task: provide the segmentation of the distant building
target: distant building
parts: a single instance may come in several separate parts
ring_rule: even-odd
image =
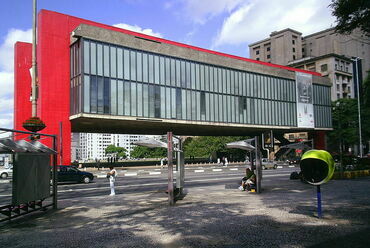
[[[145,135],[138,135],[116,134],[94,133],[72,133],[72,161],[77,160],[82,160],[84,161],[89,160],[93,160],[97,159],[102,160],[109,158],[105,153],[106,146],[113,145],[124,148],[128,151],[127,154],[127,158],[131,158],[130,155],[135,146],[131,143],[141,139],[150,138],[160,140],[161,136]]]
[[[331,96],[333,101],[342,98],[351,98],[355,97],[352,76],[352,57],[358,57],[362,59],[362,74],[364,79],[370,69],[370,38],[363,34],[357,29],[349,35],[339,35],[334,32],[334,28],[330,28],[304,37],[297,31],[288,28],[277,32],[272,32],[269,38],[259,41],[249,45],[250,57],[253,59],[273,63],[290,66],[302,69],[318,72],[331,79],[332,85]]]

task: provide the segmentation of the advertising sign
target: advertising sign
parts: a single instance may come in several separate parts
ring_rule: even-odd
[[[296,72],[296,81],[297,103],[297,126],[305,128],[314,128],[314,119],[313,100],[313,96],[312,75],[310,74]]]

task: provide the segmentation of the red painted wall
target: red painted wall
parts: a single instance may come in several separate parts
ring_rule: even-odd
[[[51,134],[59,134],[59,123],[61,122],[63,127],[62,142],[62,161],[57,162],[64,164],[69,164],[71,157],[71,125],[69,120],[70,110],[70,33],[79,25],[83,23],[111,30],[155,40],[165,43],[232,58],[265,65],[268,66],[281,68],[293,71],[299,71],[315,75],[321,75],[318,73],[305,71],[298,69],[249,59],[204,49],[184,44],[142,34],[98,23],[46,10],[41,10],[38,15],[38,45],[37,50],[38,70],[39,86],[38,115],[45,123],[47,127],[41,132]],[[25,67],[17,69],[16,88],[16,98],[17,103],[15,107],[15,128],[21,129],[21,123],[31,116],[31,106],[29,101],[30,84],[31,84],[28,68],[26,72]],[[26,51],[21,47],[16,55],[17,61],[21,61],[24,58],[30,59],[31,48],[28,43],[27,50],[27,55],[22,53]],[[47,145],[51,146],[51,142],[45,141]],[[27,102],[22,100],[24,98]]]
[[[30,69],[32,65],[32,44],[23,42],[17,42],[14,47],[14,120],[13,125],[15,130],[24,130],[22,126],[23,122],[31,116],[31,104],[30,100],[31,90],[31,78]],[[17,135],[15,138],[18,140],[26,137],[26,135]]]

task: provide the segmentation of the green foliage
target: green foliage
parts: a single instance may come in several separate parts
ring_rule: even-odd
[[[107,146],[105,150],[105,153],[108,154],[116,154],[116,157],[121,158],[126,158],[127,156],[127,150],[125,148],[121,147],[116,147],[116,146],[112,144],[108,146]]]
[[[353,99],[343,98],[333,102],[332,105],[332,109],[333,131],[329,132],[328,137],[329,147],[335,150],[339,151],[339,145],[341,141],[345,146],[351,146],[358,143],[359,138],[358,133],[358,114],[357,99]]]
[[[333,10],[332,15],[336,17],[337,24],[336,26],[336,30],[338,33],[347,34],[351,33],[354,29],[359,28],[368,36],[370,36],[370,0],[332,0],[332,3],[328,6]]]
[[[164,148],[151,148],[140,146],[136,146],[131,152],[131,157],[134,158],[162,158],[167,156],[167,150]]]
[[[217,153],[226,153],[233,157],[244,157],[245,151],[238,149],[227,149],[225,145],[230,142],[248,139],[248,137],[242,136],[200,136],[202,137],[188,138],[184,143],[184,148],[185,156],[188,157],[192,156],[195,157],[203,157],[207,158]]]

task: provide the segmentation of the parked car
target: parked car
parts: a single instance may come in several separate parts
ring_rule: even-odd
[[[0,177],[3,179],[5,179],[11,176],[12,176],[13,172],[12,168],[6,168],[4,167],[0,169]]]
[[[267,158],[262,158],[261,163],[262,161],[262,169],[275,169],[277,168],[277,164],[274,161],[266,159]]]
[[[94,180],[94,176],[92,173],[88,172],[81,171],[79,170],[75,167],[73,166],[62,165],[58,166],[58,172],[57,174],[58,178],[58,182],[78,182],[89,183]]]

